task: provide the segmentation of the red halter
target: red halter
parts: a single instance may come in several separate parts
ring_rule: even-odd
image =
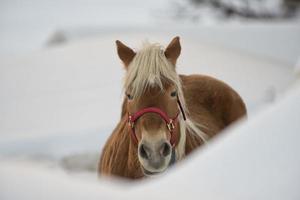
[[[178,119],[177,121],[180,112],[178,112],[174,118],[170,118],[165,112],[160,109],[156,107],[148,107],[138,111],[132,115],[129,112],[128,115],[128,123],[132,131],[131,132],[131,136],[133,140],[137,145],[138,143],[138,141],[137,137],[135,133],[135,122],[142,116],[147,113],[155,113],[159,115],[166,123],[166,124],[171,136],[170,141],[170,142],[173,148],[176,144],[178,139],[174,133],[175,132],[173,132],[178,121]],[[181,103],[178,98],[177,102],[179,106],[180,110],[183,115],[184,120],[186,120],[186,117],[182,107]]]

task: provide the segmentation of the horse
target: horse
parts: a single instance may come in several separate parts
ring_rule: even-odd
[[[239,94],[227,84],[215,78],[204,75],[179,75],[176,71],[176,63],[181,51],[180,37],[176,36],[165,49],[157,43],[152,44],[148,43],[144,45],[142,49],[136,52],[118,40],[116,42],[117,52],[126,70],[124,89],[124,98],[122,106],[121,118],[103,148],[98,167],[99,176],[114,176],[136,180],[145,177],[152,177],[165,171],[172,165],[180,161],[198,147],[204,145],[210,139],[234,122],[247,115],[246,106]]]

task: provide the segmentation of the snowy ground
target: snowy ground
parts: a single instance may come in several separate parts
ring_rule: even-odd
[[[154,23],[153,13],[166,4],[168,0],[141,1],[137,0],[72,0],[28,0],[24,1],[14,0],[1,0],[0,3],[0,54],[8,55],[13,54],[26,53],[41,48],[49,38],[51,34],[59,29],[80,28],[86,29],[86,27],[107,27],[131,26],[149,25]]]
[[[272,199],[299,199],[294,186],[299,185],[299,160],[294,153],[299,151],[299,146],[294,142],[299,141],[299,104],[299,82],[299,72],[295,73],[294,67],[300,55],[300,29],[299,22],[278,23],[270,24],[253,23],[245,25],[237,24],[208,26],[163,22],[159,23],[149,16],[149,10],[156,10],[168,1],[143,2],[132,0],[122,8],[117,7],[119,15],[108,19],[109,13],[118,1],[110,2],[103,0],[99,4],[92,1],[87,4],[77,1],[68,9],[69,1],[64,1],[58,9],[56,1],[42,2],[34,0],[22,1],[0,1],[0,137],[0,199],[100,199],[114,199],[140,197],[145,193],[153,193],[148,198],[157,198],[157,180],[136,186],[138,190],[128,190],[127,184],[111,183],[104,180],[97,181],[96,170],[98,158],[104,142],[119,119],[122,96],[122,79],[124,71],[116,53],[114,42],[117,38],[132,47],[139,48],[145,39],[165,45],[176,35],[181,35],[182,53],[178,63],[178,72],[186,74],[198,73],[211,75],[226,82],[238,91],[245,101],[249,112],[249,121],[244,122],[204,150],[200,151],[184,164],[160,179],[159,185],[167,189],[160,198],[172,195],[185,195],[186,193],[173,193],[168,188],[170,183],[174,184],[171,188],[181,187],[188,184],[183,181],[181,185],[175,185],[181,180],[188,180],[196,184],[184,190],[190,192],[190,197],[197,195],[198,189],[195,185],[203,188],[202,194],[209,199],[265,199],[260,195],[265,195]],[[66,40],[56,45],[48,46],[46,42],[54,36],[59,29]],[[220,197],[215,191],[215,187],[220,188]],[[247,194],[244,188],[253,188]],[[75,13],[84,11],[80,17]],[[222,170],[217,166],[225,166]],[[226,177],[227,173],[233,177]]]

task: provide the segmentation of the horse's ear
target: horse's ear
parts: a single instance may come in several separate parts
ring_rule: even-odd
[[[172,64],[176,65],[177,58],[179,57],[181,50],[180,39],[178,36],[174,38],[173,39],[167,47],[164,53],[167,58]]]
[[[130,63],[133,59],[136,54],[132,49],[128,47],[118,40],[116,40],[116,43],[118,55],[120,59],[121,59],[125,66],[127,68]]]

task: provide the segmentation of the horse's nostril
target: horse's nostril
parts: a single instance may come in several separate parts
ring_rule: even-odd
[[[141,144],[139,148],[139,153],[141,157],[145,159],[149,159],[149,152],[147,152],[147,146],[146,148],[144,144]]]
[[[164,157],[168,156],[171,152],[171,148],[170,144],[165,142],[164,144],[163,142],[163,144],[160,151],[161,155]]]

